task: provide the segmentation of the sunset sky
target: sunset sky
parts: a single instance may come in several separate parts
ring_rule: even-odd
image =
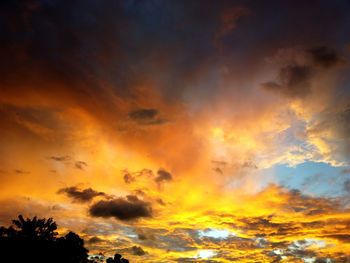
[[[350,1],[346,0],[239,0],[235,1],[183,0],[178,1],[146,0],[99,1],[95,0],[6,0],[0,3],[0,225],[8,225],[17,215],[51,217],[58,223],[61,235],[70,230],[80,234],[91,254],[113,255],[117,251],[133,262],[350,262]]]

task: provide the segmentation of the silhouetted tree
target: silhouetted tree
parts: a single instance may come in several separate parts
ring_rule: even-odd
[[[18,220],[12,220],[13,225],[18,229],[15,230],[18,237],[25,239],[35,239],[48,240],[52,240],[56,237],[57,233],[57,232],[54,231],[57,230],[57,225],[53,220],[52,218],[47,219],[37,219],[37,216],[32,219],[27,218],[26,220],[24,219],[22,215],[18,215]]]
[[[52,218],[46,219],[38,219],[37,217],[24,219],[23,215],[19,215],[18,219],[12,220],[12,225],[7,228],[2,226],[0,228],[0,254],[2,258],[1,262],[10,263],[22,263],[26,262],[45,263],[88,263],[88,251],[84,246],[84,240],[80,238],[77,234],[70,232],[63,237],[57,238],[57,225]],[[108,263],[130,263],[127,259],[122,258],[121,254],[115,254],[114,258],[109,258],[105,261]],[[93,263],[94,261],[89,262]]]
[[[11,263],[22,263],[26,262],[45,263],[87,263],[88,250],[84,246],[84,242],[77,234],[70,232],[64,237],[57,238],[57,225],[52,218],[47,219],[38,219],[37,217],[24,219],[21,214],[18,219],[12,221],[12,225],[8,228],[4,227],[0,227],[0,254],[2,258],[2,262]]]
[[[122,256],[121,255],[117,253],[117,254],[114,255],[114,259],[110,258],[109,257],[106,261],[106,263],[129,263],[129,260],[122,258]]]
[[[76,234],[72,232],[69,232],[64,238],[60,238],[57,240],[59,245],[59,250],[63,252],[65,255],[64,263],[65,262],[73,263],[78,262],[87,262],[87,254],[88,250],[84,247],[84,241]]]

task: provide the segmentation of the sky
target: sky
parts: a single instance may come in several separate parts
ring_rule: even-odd
[[[350,262],[350,0],[272,1],[233,0],[229,1],[187,0],[171,1],[149,0],[145,1],[127,0],[114,1],[78,0],[74,1],[42,0],[13,1],[0,2],[0,225],[8,225],[17,215],[51,217],[58,223],[61,235],[71,230],[79,234],[92,255],[101,253],[107,257],[118,252],[133,262]]]

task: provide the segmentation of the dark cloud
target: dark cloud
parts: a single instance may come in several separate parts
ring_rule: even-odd
[[[157,198],[159,199],[156,199],[156,202],[161,205],[164,206],[166,206],[166,204],[161,198]]]
[[[214,171],[219,174],[222,175],[223,173],[222,169],[220,167],[217,167],[213,168]]]
[[[135,177],[134,177],[129,173],[125,173],[123,177],[125,183],[128,184],[129,184],[135,181]]]
[[[13,171],[17,174],[30,174],[30,172],[25,170],[20,169],[16,169]]]
[[[139,240],[144,241],[149,240],[154,241],[156,237],[155,234],[155,232],[150,229],[146,228],[146,229],[139,228],[141,229],[136,229],[136,232]]]
[[[222,175],[224,174],[224,170],[228,164],[228,163],[224,161],[212,160],[211,163],[214,164],[213,171],[214,171],[219,174]]]
[[[159,113],[159,111],[155,109],[138,109],[140,110],[133,111],[129,113],[129,117],[134,120],[139,121],[140,121],[147,120],[145,121],[153,120]]]
[[[263,88],[269,91],[280,94],[284,96],[293,98],[304,97],[311,93],[311,76],[312,76],[310,67],[306,66],[296,65],[287,65],[289,66],[282,67],[279,72],[278,78],[278,82],[267,82],[262,84]]]
[[[123,172],[124,174],[123,178],[125,183],[129,184],[137,180],[137,178],[145,176],[150,178],[154,177],[152,170],[148,169],[144,169],[134,172],[129,172],[128,170],[124,170]]]
[[[132,246],[132,247],[125,249],[122,251],[126,251],[134,255],[139,256],[143,256],[147,254],[147,252],[143,250],[140,246]]]
[[[289,98],[303,98],[311,93],[312,82],[317,75],[321,75],[326,72],[326,70],[344,61],[335,50],[326,46],[321,46],[303,50],[298,49],[288,50],[292,53],[294,53],[293,57],[289,57],[292,55],[286,53],[280,56],[287,60],[282,63],[275,80],[262,83],[262,88],[271,92],[276,93]]]
[[[342,60],[336,52],[336,51],[330,48],[325,46],[320,46],[322,47],[317,47],[307,50],[308,53],[312,56],[312,60],[315,65],[319,65],[323,67],[328,68],[335,65],[341,61],[343,61]]]
[[[131,220],[140,218],[145,217],[152,217],[152,209],[149,203],[145,202],[146,201],[141,200],[136,196],[129,195],[125,198],[119,198],[108,200],[102,200],[95,203],[89,208],[89,212],[91,216],[96,217],[101,217],[106,218],[113,217],[120,220]]]
[[[76,161],[75,164],[75,168],[82,170],[83,170],[88,166],[86,162],[82,161]]]
[[[139,109],[129,113],[128,115],[130,118],[131,119],[141,125],[157,125],[162,124],[166,122],[166,120],[159,117],[159,111],[156,109]]]
[[[350,234],[336,234],[334,235],[325,235],[325,237],[327,237],[335,239],[341,241],[341,242],[350,243]]]
[[[134,85],[149,79],[166,98],[181,98],[185,89],[196,90],[210,101],[217,92],[217,80],[196,73],[209,61],[219,61],[205,66],[209,74],[217,68],[217,64],[230,68],[228,61],[236,60],[240,69],[253,65],[277,46],[287,46],[293,39],[293,44],[308,44],[313,41],[318,43],[339,41],[339,35],[344,42],[348,42],[347,29],[348,6],[346,1],[296,3],[292,1],[272,1],[267,5],[275,8],[268,8],[254,1],[221,1],[199,4],[195,1],[160,2],[156,1],[132,1],[100,2],[79,0],[72,4],[66,1],[2,1],[1,14],[3,18],[0,50],[3,63],[0,70],[2,76],[1,83],[6,85],[8,93],[14,88],[25,93],[30,90],[39,90],[54,97],[67,91],[66,98],[72,99],[90,111],[98,112],[96,108],[98,99],[105,98],[103,107],[109,111],[112,106],[110,94],[104,94],[103,90],[98,88],[100,81],[113,85],[112,94],[131,96]],[[59,89],[49,85],[34,85],[43,83],[42,79],[60,85]],[[165,120],[154,117],[144,123],[157,124]],[[217,41],[228,47],[223,55]],[[315,57],[324,57],[323,52]],[[261,25],[261,21],[265,21],[266,27]],[[259,52],[255,47],[259,42]],[[278,10],[279,16],[272,10]],[[313,10],[312,18],[309,10]]]
[[[88,241],[88,243],[93,244],[95,244],[103,242],[104,240],[98,237],[94,236],[95,237],[91,237]]]
[[[172,181],[173,179],[172,174],[169,172],[163,169],[159,169],[157,172],[157,178],[156,176],[155,180],[157,183],[161,183],[167,181]]]
[[[71,157],[67,155],[65,156],[51,156],[49,157],[50,159],[55,161],[62,162],[70,161],[71,159]]]
[[[60,194],[65,194],[69,197],[78,202],[89,202],[94,198],[98,196],[106,196],[106,194],[102,192],[98,192],[94,190],[91,188],[84,189],[82,190],[77,187],[73,186],[74,187],[69,187],[60,189],[58,192]]]

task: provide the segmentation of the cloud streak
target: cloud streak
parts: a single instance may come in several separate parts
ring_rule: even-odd
[[[78,187],[74,186],[70,187],[68,187],[60,189],[57,193],[60,194],[65,194],[70,198],[77,202],[82,202],[82,203],[91,201],[96,197],[100,196],[104,197],[107,195],[103,192],[99,192],[92,189],[93,188],[79,189]]]

